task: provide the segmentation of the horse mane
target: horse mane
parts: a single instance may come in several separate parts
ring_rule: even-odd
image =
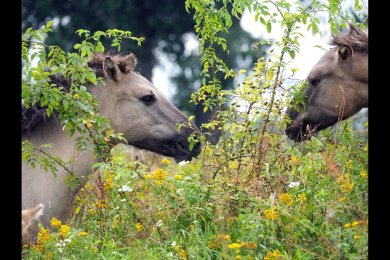
[[[354,50],[358,52],[364,53],[368,53],[368,34],[365,30],[357,28],[353,25],[349,23],[350,29],[351,30],[347,33],[339,33],[333,37],[330,43],[330,44],[338,46],[344,45],[348,45],[349,46]]]
[[[106,57],[110,57],[112,60],[118,67],[121,72],[126,74],[134,70],[137,63],[137,59],[135,55],[131,53],[125,56],[121,55],[113,55],[101,53],[94,53],[90,61],[87,63],[90,68],[93,69],[97,77],[105,78],[105,74],[103,68],[103,62]],[[55,112],[48,118],[45,107],[42,107],[38,104],[28,108],[22,103],[22,123],[21,121],[22,129],[22,134],[28,133],[36,127],[44,123],[47,123],[49,119],[58,118]],[[69,91],[71,84],[71,80],[60,74],[53,74],[49,76],[50,80],[50,83],[63,88],[65,91]]]

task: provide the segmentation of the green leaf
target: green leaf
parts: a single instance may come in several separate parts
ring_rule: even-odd
[[[295,57],[295,51],[293,50],[288,50],[288,52],[291,58],[294,59]]]
[[[271,24],[269,21],[267,24],[267,32],[270,33],[271,31]]]

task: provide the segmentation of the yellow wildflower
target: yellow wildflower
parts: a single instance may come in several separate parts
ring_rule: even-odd
[[[184,249],[180,249],[179,254],[180,258],[186,260],[187,259],[187,255]]]
[[[365,151],[368,151],[368,146],[367,145],[363,147],[364,152]]]
[[[145,179],[150,179],[154,177],[150,174],[146,174],[145,177]]]
[[[155,179],[157,184],[158,185],[160,186],[164,184],[164,181],[168,175],[168,173],[162,169],[157,169],[150,174],[146,174],[145,177],[147,179]]]
[[[281,255],[279,250],[275,250],[271,252],[268,252],[266,256],[265,255],[264,260],[273,260],[280,259]]]
[[[298,199],[296,199],[302,203],[306,201],[307,199],[306,195],[304,194],[298,194]]]
[[[231,236],[230,235],[226,235],[222,234],[217,236],[217,240],[222,241],[224,241],[225,240],[230,242],[231,240]]]
[[[54,217],[53,216],[50,222],[51,226],[55,227],[60,228],[62,224],[60,220],[59,220]]]
[[[346,168],[350,168],[351,170],[352,166],[352,162],[353,161],[349,160],[345,163]]]
[[[183,176],[179,174],[176,174],[174,177],[176,178],[174,179],[181,180],[183,179]]]
[[[41,245],[47,241],[51,238],[51,235],[49,229],[46,229],[42,227],[41,228],[37,236],[37,244],[41,244]]]
[[[59,234],[60,238],[63,238],[61,239],[65,238],[65,236],[69,233],[70,229],[70,227],[66,225],[61,225],[60,229],[59,230]]]
[[[339,200],[339,202],[343,203],[344,202],[348,199],[345,197],[341,197]]]
[[[353,239],[356,240],[360,238],[362,236],[356,235],[354,235]]]
[[[172,162],[168,159],[165,159],[165,157],[161,162],[164,164],[168,165]]]
[[[280,203],[285,204],[289,206],[292,206],[293,204],[293,200],[291,195],[287,193],[284,193],[280,195],[279,199]]]
[[[110,171],[108,173],[107,171],[105,175],[104,190],[106,191],[112,188],[113,187],[113,183],[114,177],[115,177],[114,172]]]
[[[278,218],[278,212],[276,206],[275,206],[270,209],[264,211],[264,214],[267,219],[273,220],[277,220]]]
[[[243,258],[239,255],[238,255],[234,257],[236,258],[234,259],[239,260]]]
[[[351,223],[348,223],[344,224],[344,227],[347,228],[351,227]]]
[[[209,241],[208,243],[208,247],[211,249],[216,250],[222,247],[222,244],[220,242],[216,241]]]
[[[358,221],[353,221],[351,224],[352,228],[353,227],[360,224],[359,223]]]
[[[138,231],[142,231],[144,229],[142,224],[141,223],[137,223],[135,226],[137,230]]]
[[[80,233],[79,231],[77,235],[80,236],[86,236],[89,234],[85,231],[80,231]]]
[[[349,173],[346,173],[345,177],[343,178],[341,175],[337,180],[337,181],[340,185],[343,193],[351,192],[353,190],[354,184],[353,182],[350,182],[350,178]]]
[[[236,248],[240,248],[241,246],[241,244],[237,243],[233,243],[229,245],[228,244],[228,248],[235,249]]]
[[[290,158],[290,162],[292,165],[296,165],[298,162],[298,158],[295,156],[293,154]]]
[[[362,178],[366,178],[367,179],[368,178],[368,174],[367,171],[361,171],[360,175]]]
[[[180,245],[176,245],[172,248],[174,248],[174,251],[179,252],[180,250]]]
[[[343,194],[344,193],[351,192],[353,190],[354,184],[355,183],[346,182],[345,184],[341,185],[342,189]]]
[[[106,201],[102,200],[95,202],[95,206],[99,208],[103,209],[107,208],[107,204]]]

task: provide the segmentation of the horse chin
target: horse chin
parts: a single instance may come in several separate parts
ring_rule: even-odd
[[[291,125],[291,126],[287,128],[286,133],[290,139],[296,142],[300,142],[308,140],[310,140],[314,133],[318,132],[321,129],[319,129],[317,124],[309,123],[302,123],[302,122],[299,124]]]

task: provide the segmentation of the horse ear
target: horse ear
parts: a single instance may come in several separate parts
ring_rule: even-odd
[[[122,72],[126,74],[134,70],[137,63],[137,59],[135,55],[131,53],[118,60],[118,67],[121,71]]]
[[[343,45],[339,47],[338,51],[339,61],[342,62],[350,58],[351,56],[352,58],[353,51],[351,47],[347,45]]]
[[[118,82],[118,69],[116,65],[112,60],[110,57],[106,57],[103,62],[103,69],[106,77],[111,79],[116,82],[117,80]]]

